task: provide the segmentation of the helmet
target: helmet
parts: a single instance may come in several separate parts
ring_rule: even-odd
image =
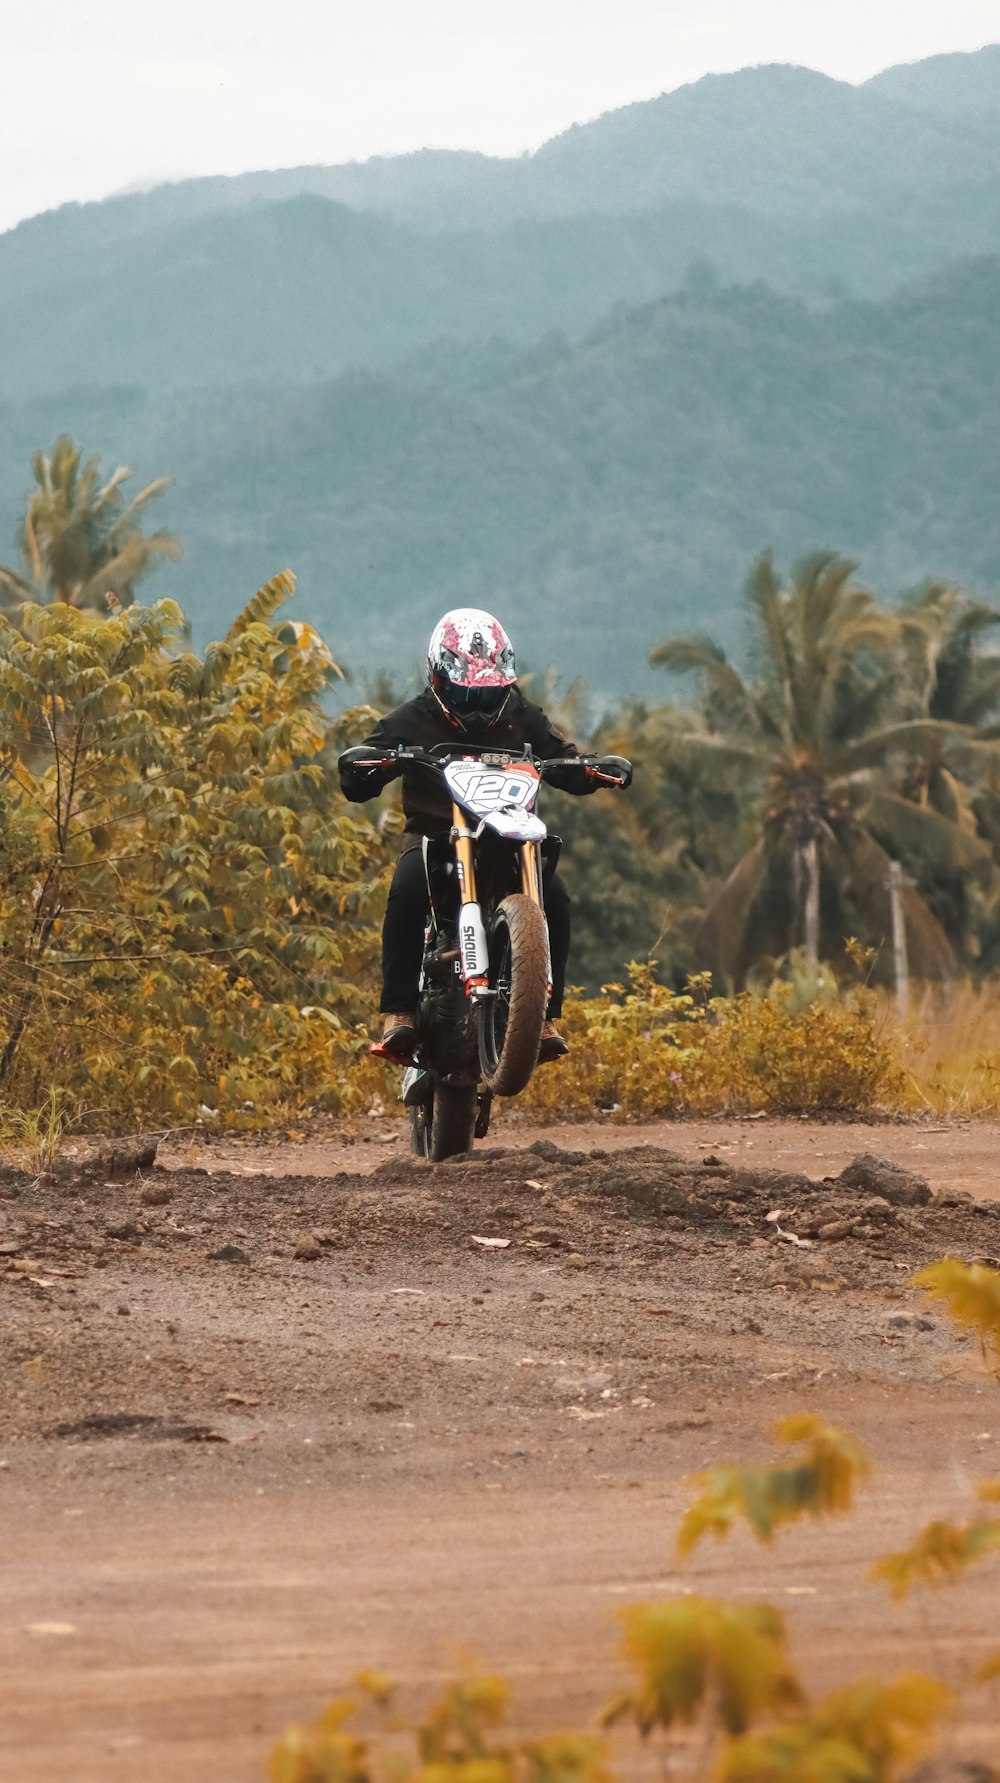
[[[503,711],[517,677],[513,647],[501,624],[488,612],[474,608],[458,608],[446,613],[434,629],[428,649],[427,664],[430,689],[450,720],[464,730],[483,728],[495,722]]]

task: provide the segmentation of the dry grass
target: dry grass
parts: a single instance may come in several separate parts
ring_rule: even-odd
[[[905,1106],[943,1114],[994,1115],[1000,1112],[1000,982],[992,979],[977,987],[967,981],[948,986],[927,986],[917,989],[908,1019],[901,1025],[888,998],[880,1008],[887,1039],[899,1061],[906,1081]]]

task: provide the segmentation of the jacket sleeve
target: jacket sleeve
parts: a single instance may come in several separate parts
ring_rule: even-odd
[[[566,762],[566,769],[550,769],[546,776],[547,783],[557,788],[578,796],[586,796],[598,790],[598,782],[594,780],[579,759],[580,753],[576,744],[562,735],[553,725],[544,710],[537,709],[537,720],[532,745],[538,758],[550,762]]]

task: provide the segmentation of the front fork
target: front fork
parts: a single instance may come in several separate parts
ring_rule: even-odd
[[[478,898],[473,845],[478,832],[469,829],[465,815],[453,802],[453,824],[451,835],[455,850],[460,900],[459,927],[459,948],[462,974],[469,1000],[481,1001],[490,995],[488,945]],[[544,906],[542,880],[541,850],[537,843],[522,843],[518,849],[522,893],[540,907]],[[551,962],[546,924],[546,969],[551,993]]]

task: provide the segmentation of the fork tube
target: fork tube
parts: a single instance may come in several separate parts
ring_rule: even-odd
[[[468,820],[457,804],[453,804],[453,837],[458,871],[460,903],[478,902],[472,838],[468,825]]]
[[[473,999],[478,999],[489,991],[488,958],[488,942],[478,901],[473,847],[474,833],[469,829],[466,815],[453,802],[453,826],[451,834],[455,850],[460,900],[459,923],[459,947],[462,973],[467,995]]]
[[[522,890],[524,894],[537,904],[542,904],[539,864],[539,850],[537,844],[525,843],[520,847],[520,863]]]
[[[542,908],[544,915],[544,902],[542,892],[541,850],[539,845],[527,843],[520,847],[520,860],[522,888],[524,895]],[[549,993],[551,997],[552,983],[551,950],[547,919],[544,925],[546,948],[546,972]]]

